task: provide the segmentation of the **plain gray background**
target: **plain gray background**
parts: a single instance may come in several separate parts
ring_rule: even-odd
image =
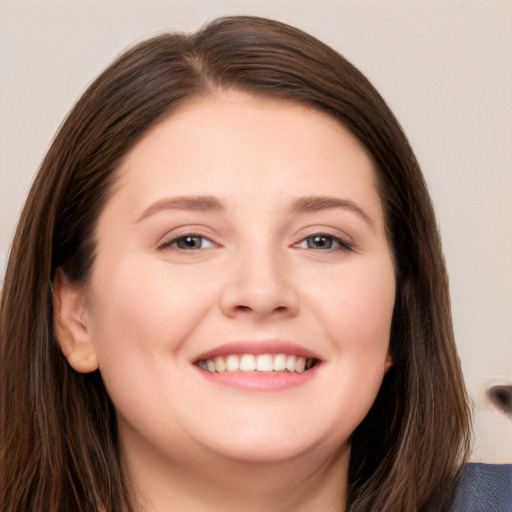
[[[126,46],[164,30],[194,30],[217,15],[252,14],[279,19],[309,31],[341,52],[368,76],[391,106],[408,135],[425,174],[437,210],[451,282],[455,331],[468,387],[475,404],[477,440],[473,458],[480,461],[512,462],[512,421],[499,414],[485,398],[485,388],[492,382],[512,383],[512,0],[455,1],[335,0],[240,0],[140,1],[86,0],[0,0],[0,58],[2,78],[0,85],[0,270],[4,264],[17,217],[35,172],[62,118],[90,81]]]

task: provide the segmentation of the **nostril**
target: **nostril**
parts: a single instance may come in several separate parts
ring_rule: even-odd
[[[508,416],[512,417],[512,385],[493,385],[488,388],[487,394],[490,401],[501,411]]]

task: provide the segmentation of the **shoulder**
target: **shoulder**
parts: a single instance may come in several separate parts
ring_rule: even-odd
[[[512,512],[512,464],[494,464],[470,463],[463,470],[456,497],[456,504],[453,512]]]

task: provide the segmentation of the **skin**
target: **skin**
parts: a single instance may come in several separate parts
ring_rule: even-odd
[[[60,270],[54,282],[57,336],[70,363],[78,372],[99,369],[118,413],[121,453],[136,500],[145,511],[196,510],[340,511],[344,508],[351,433],[366,415],[392,362],[388,351],[395,287],[393,263],[385,233],[382,205],[374,184],[371,163],[361,145],[344,127],[327,115],[294,103],[252,97],[235,91],[224,91],[188,102],[147,134],[122,161],[116,190],[100,217],[97,229],[97,257],[89,283],[75,288]],[[231,387],[207,380],[194,363],[200,355],[229,341],[287,340],[313,351],[321,361],[313,376],[300,385],[277,391],[263,391]],[[184,196],[214,198],[223,208],[201,203],[162,206],[169,200]],[[331,203],[303,200],[315,196],[346,201],[335,208]],[[182,243],[184,235],[194,235],[192,250]]]

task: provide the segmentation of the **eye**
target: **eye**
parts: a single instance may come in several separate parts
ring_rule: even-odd
[[[345,241],[337,237],[331,235],[325,234],[316,234],[308,237],[303,240],[297,244],[299,247],[304,248],[318,250],[322,251],[333,250],[352,250],[352,245]]]
[[[208,248],[214,247],[214,243],[210,240],[202,235],[192,234],[187,234],[171,240],[167,241],[160,245],[159,249],[171,248],[176,250],[185,251],[195,251]]]

